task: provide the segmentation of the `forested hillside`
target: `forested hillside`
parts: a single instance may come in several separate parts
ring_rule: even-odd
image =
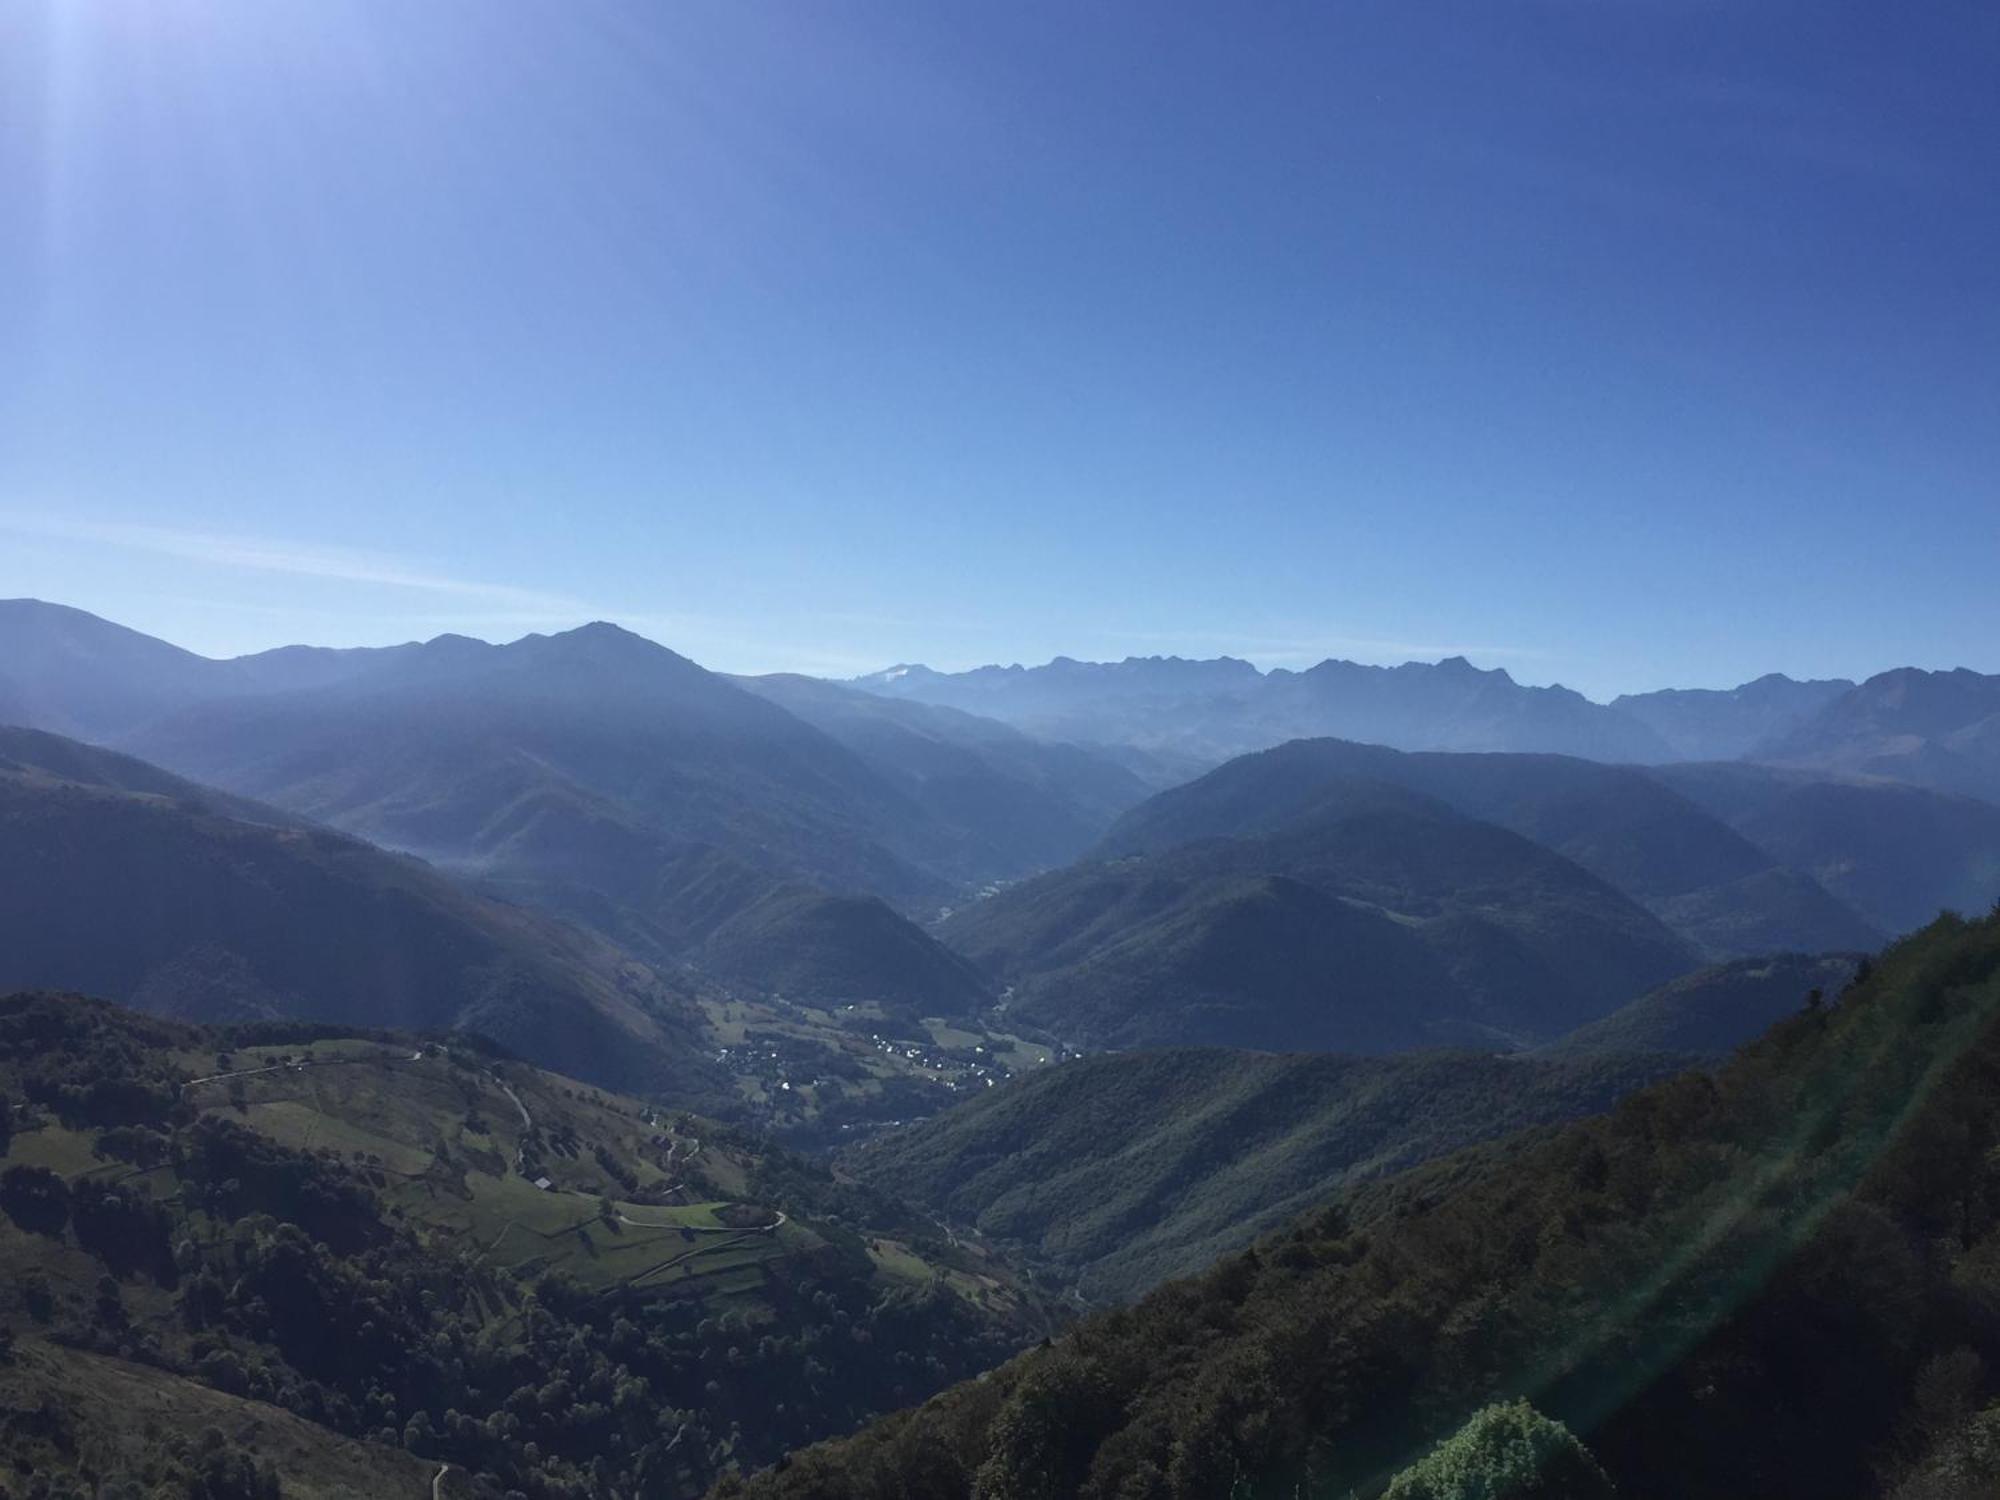
[[[991,1258],[967,1242],[948,1243],[918,1214],[702,1119],[583,1086],[466,1042],[284,1022],[193,1028],[71,996],[0,998],[0,1410],[0,1456],[57,1484],[50,1493],[142,1494],[186,1471],[188,1496],[419,1495],[442,1470],[442,1495],[690,1496],[724,1464],[757,1463],[977,1372],[1048,1327],[1034,1300]]]
[[[951,915],[938,929],[943,938],[1013,987],[1006,1012],[1090,1047],[1206,1043],[1289,1049],[1382,1051],[1449,1040],[1552,1038],[1699,964],[1697,952],[1639,906],[1571,861],[1517,834],[1459,813],[1427,795],[1374,780],[1347,780],[1294,815],[1250,823],[1239,836],[1215,837],[1209,829],[1105,845],[1108,856],[1017,885]],[[1127,830],[1178,794],[1169,792],[1120,823]]]
[[[2000,1385],[2000,1181],[1990,1162],[2000,1135],[2000,917],[1971,922],[1948,917],[1883,952],[1865,980],[1777,1027],[1717,1074],[1687,1073],[1518,1151],[1472,1153],[1357,1191],[1197,1278],[1163,1287],[1132,1308],[1093,1316],[1049,1347],[853,1438],[807,1451],[747,1486],[755,1497],[1163,1496],[1373,1494],[1488,1404],[1521,1396],[1580,1436],[1627,1500],[1739,1500],[1750,1495],[1979,1496],[2000,1485],[1990,1434]]]
[[[1711,958],[1874,946],[1885,933],[1804,871],[1766,849],[1677,789],[1670,777],[1558,755],[1404,753],[1379,746],[1315,738],[1235,760],[1180,788],[1163,793],[1127,814],[1108,832],[1099,852],[1113,854],[1160,849],[1199,838],[1264,833],[1334,807],[1354,806],[1374,786],[1395,786],[1435,800],[1470,818],[1495,824],[1563,856],[1641,905]],[[1824,832],[1837,843],[1844,829],[1831,819]]]
[[[1035,1073],[953,1110],[843,1154],[839,1164],[865,1182],[909,1197],[1068,1283],[1092,1303],[1125,1301],[1168,1277],[1191,1274],[1355,1182],[1391,1173],[1483,1140],[1604,1110],[1625,1093],[1684,1067],[1682,1058],[1634,1055],[1559,1061],[1447,1051],[1388,1058],[1266,1054],[1203,1048],[1093,1057]]]

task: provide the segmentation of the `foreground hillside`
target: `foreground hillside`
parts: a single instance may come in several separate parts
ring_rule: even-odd
[[[1556,1061],[1456,1052],[1429,1052],[1394,1058],[1264,1054],[1202,1049],[1101,1056],[1041,1071],[947,1113],[847,1153],[842,1164],[864,1181],[910,1197],[1069,1283],[1090,1302],[1125,1301],[1170,1276],[1191,1274],[1354,1182],[1407,1168],[1480,1140],[1601,1111],[1631,1090],[1680,1069],[1682,1060],[1654,1055]]]
[[[469,1046],[284,1023],[200,1029],[72,997],[25,994],[0,1002],[0,1325],[15,1331],[0,1398],[41,1416],[0,1425],[0,1444],[16,1465],[113,1484],[180,1467],[271,1465],[288,1493],[419,1495],[445,1464],[445,1493],[670,1496],[696,1493],[723,1463],[756,1463],[980,1370],[1045,1327],[1032,1302],[978,1249],[940,1243],[924,1219],[786,1157],[750,1147],[697,1116],[662,1112]]]
[[[206,790],[122,756],[29,730],[0,731],[0,986],[81,988],[160,1014],[212,1019],[285,1017],[356,1025],[477,1030],[547,1064],[605,1082],[719,1103],[728,1084],[707,1061],[691,985],[665,979],[589,934],[469,892],[422,864]]]
[[[1718,1074],[1691,1073],[1632,1096],[1606,1117],[1566,1127],[1525,1149],[1453,1159],[1338,1202],[1194,1280],[1164,1286],[1133,1308],[1091,1317],[1051,1346],[850,1439],[805,1452],[747,1486],[756,1497],[1194,1496],[1375,1493],[1488,1405],[1522,1396],[1581,1436],[1627,1500],[1738,1500],[1748,1495],[1970,1497],[2000,1488],[1991,1432],[2000,1384],[2000,1181],[1990,1169],[2000,1132],[2000,920],[1945,919],[1882,953],[1865,981],[1755,1042]],[[1427,1494],[1420,1476],[1398,1480],[1398,1494]],[[1484,1442],[1476,1423],[1453,1442]]]

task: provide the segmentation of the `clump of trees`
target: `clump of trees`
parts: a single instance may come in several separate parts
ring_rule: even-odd
[[[1525,1400],[1485,1407],[1429,1455],[1391,1480],[1383,1500],[1610,1500],[1617,1492],[1583,1444],[1564,1425],[1540,1414]]]

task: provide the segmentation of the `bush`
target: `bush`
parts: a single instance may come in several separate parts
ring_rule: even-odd
[[[1386,1489],[1384,1500],[1587,1500],[1600,1500],[1616,1495],[1611,1483],[1584,1446],[1565,1426],[1540,1414],[1525,1400],[1486,1407],[1417,1464],[1397,1476]]]

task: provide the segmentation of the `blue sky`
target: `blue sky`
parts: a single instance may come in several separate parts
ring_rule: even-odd
[[[498,639],[609,616],[722,669],[855,672],[886,664],[1232,652],[1266,665],[1453,654],[1592,692],[1918,665],[2000,668],[2000,12],[1989,5],[1574,0],[1342,3],[615,3],[14,0],[0,8],[0,594],[62,599],[217,655],[286,642],[379,643],[456,630]]]

